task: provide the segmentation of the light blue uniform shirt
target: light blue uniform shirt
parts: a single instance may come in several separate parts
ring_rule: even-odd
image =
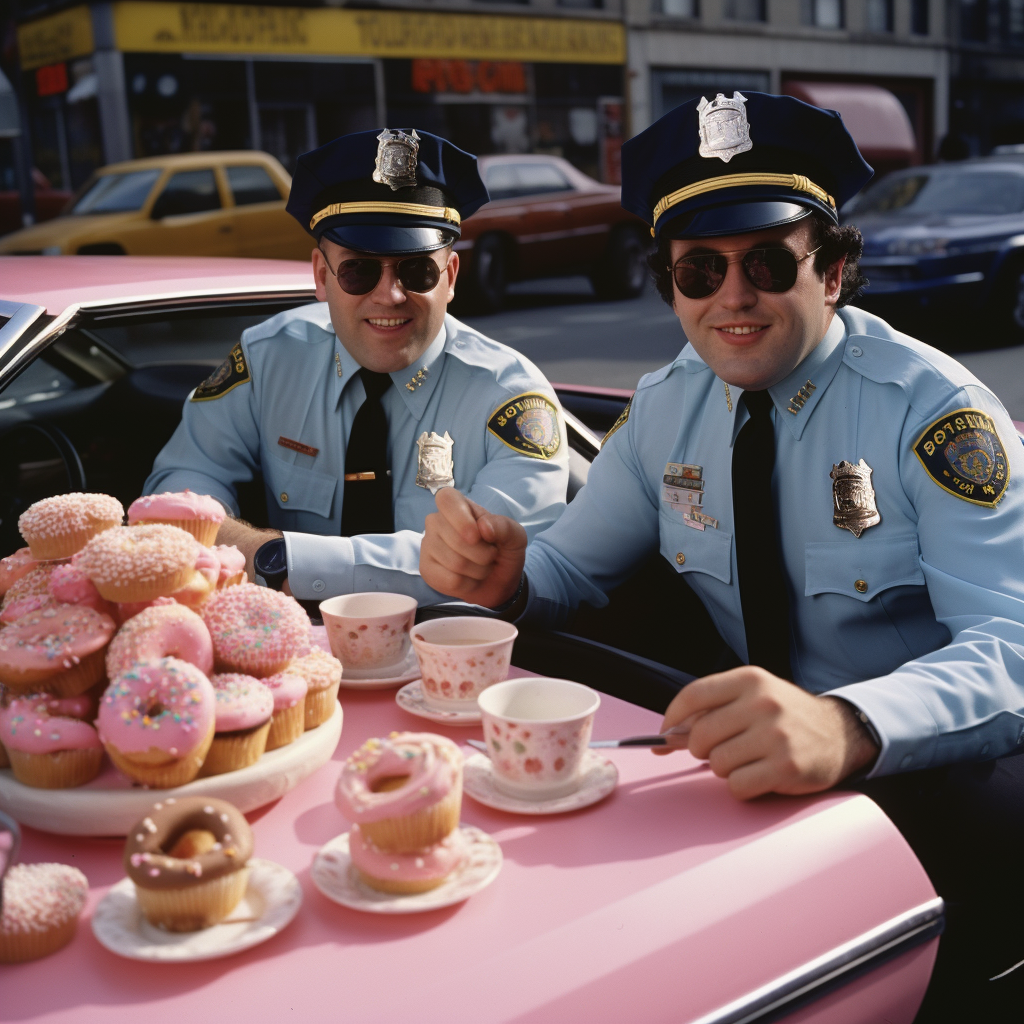
[[[395,533],[340,537],[347,433],[365,394],[356,362],[335,335],[326,302],[289,310],[243,332],[241,345],[251,379],[212,399],[185,402],[182,422],[156,460],[144,493],[189,489],[212,495],[237,515],[236,485],[263,471],[270,525],[284,532],[288,553],[288,579],[295,597],[319,600],[336,594],[374,590],[407,593],[426,604],[449,600],[425,585],[419,575],[419,552],[425,516],[436,509],[433,492],[416,484],[419,455],[416,439],[424,432],[453,438],[454,485],[485,508],[521,521],[531,536],[553,523],[564,509],[568,476],[568,448],[559,414],[560,449],[548,460],[521,453],[487,429],[492,414],[523,393],[541,393],[559,407],[552,387],[528,359],[446,315],[441,331],[418,362],[391,375],[394,384],[381,399],[388,419]],[[280,444],[281,438],[317,451],[314,456]]]
[[[1024,740],[1024,452],[1009,416],[991,392],[952,358],[903,335],[861,309],[841,309],[822,342],[785,381],[771,388],[776,442],[773,484],[791,618],[791,661],[795,682],[812,693],[832,693],[860,708],[876,729],[883,745],[872,776],[1004,755]],[[724,639],[743,661],[746,653],[733,532],[731,448],[748,415],[739,388],[728,390],[688,344],[674,363],[641,379],[627,420],[606,442],[583,489],[558,522],[529,546],[526,567],[531,597],[525,615],[555,624],[581,601],[603,606],[606,593],[657,549],[701,598]],[[992,508],[966,501],[937,484],[913,450],[927,427],[965,407],[989,414],[1008,458],[1009,481],[999,503]],[[858,536],[833,524],[833,465],[866,461],[881,521]],[[687,526],[680,505],[664,501],[662,479],[668,462],[700,465],[704,483],[702,512],[718,522],[702,531]],[[702,643],[679,622],[680,645]]]

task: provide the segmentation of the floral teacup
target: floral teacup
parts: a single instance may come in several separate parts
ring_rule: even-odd
[[[327,632],[331,650],[346,669],[373,670],[401,664],[407,658],[410,644],[409,631],[414,622],[417,605],[416,600],[410,596],[383,592],[366,592],[338,596],[321,602],[319,607]]]
[[[484,737],[492,763],[496,788],[513,797],[534,801],[556,799],[574,792],[578,785],[583,756],[587,750],[600,697],[596,691],[576,682],[542,677],[527,677],[510,680],[491,686],[477,699],[482,715]]]

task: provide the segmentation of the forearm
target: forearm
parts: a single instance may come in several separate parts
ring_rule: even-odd
[[[233,545],[246,557],[246,572],[250,581],[254,580],[253,558],[261,545],[274,538],[283,536],[280,531],[269,529],[259,529],[242,520],[229,516],[219,527],[216,544]]]

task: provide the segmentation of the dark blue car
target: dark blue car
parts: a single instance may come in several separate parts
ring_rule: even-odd
[[[894,326],[949,349],[991,348],[1024,341],[1024,160],[1007,157],[991,157],[959,163],[917,167],[892,173],[866,190],[844,210],[844,219],[859,226],[866,240],[861,267],[870,284],[856,303],[890,321]]]

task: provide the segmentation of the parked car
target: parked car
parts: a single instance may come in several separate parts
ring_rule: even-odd
[[[37,168],[32,168],[36,223],[50,220],[59,215],[71,198],[71,193],[63,189],[55,189],[45,175]],[[14,188],[0,188],[0,236],[18,230],[22,227],[22,214],[20,193]]]
[[[177,154],[129,161],[103,167],[80,188],[67,212],[53,220],[27,228],[0,239],[0,253],[25,254],[241,256],[309,260],[313,242],[285,209],[291,178],[278,161],[267,153],[252,151]]]
[[[929,980],[944,910],[910,849],[876,805],[859,795],[841,793],[739,804],[701,765],[691,765],[640,786],[628,775],[614,800],[633,816],[625,841],[614,847],[625,881],[594,912],[564,920],[545,905],[554,872],[588,880],[608,852],[596,839],[582,842],[600,809],[557,819],[530,818],[528,830],[557,829],[557,847],[572,853],[524,873],[524,888],[476,903],[471,912],[504,921],[510,908],[526,907],[513,932],[501,932],[501,952],[459,969],[479,971],[489,986],[508,983],[529,996],[525,1001],[490,1000],[486,1020],[569,1019],[580,1004],[610,1006],[613,1019],[628,1019],[638,1005],[645,1017],[714,1024],[793,1019],[809,1024],[849,1024],[912,1019]],[[253,260],[12,257],[0,261],[0,555],[21,546],[16,527],[18,512],[42,496],[76,490],[107,491],[126,504],[137,496],[155,454],[179,421],[183,400],[236,343],[240,330],[276,312],[314,300],[310,266]],[[542,674],[580,679],[614,696],[661,712],[683,681],[672,668],[614,649],[609,631],[599,641],[522,626],[516,642],[515,665]],[[566,409],[574,488],[581,486],[600,443],[583,419],[603,424],[628,396],[592,388],[557,388]],[[418,961],[424,938],[393,918],[366,924],[374,947],[385,941],[399,972]],[[280,945],[258,962],[271,988],[295,966],[287,957],[323,956],[313,947]],[[412,997],[424,1020],[451,1016],[451,987],[426,985]],[[664,847],[644,819],[673,813],[687,838]],[[518,820],[497,818],[492,825],[511,860],[522,861]],[[98,1001],[116,984],[89,946],[87,953]],[[255,1000],[245,962],[217,983]],[[262,485],[243,495],[243,515],[259,524],[266,507]],[[360,955],[360,940],[330,916],[338,931],[338,955]],[[305,847],[332,826],[306,813],[301,820]],[[10,991],[20,1000],[38,998],[29,974]],[[71,848],[60,838],[48,840],[47,856],[64,861]],[[692,648],[710,643],[710,635],[684,615],[696,643],[676,646]],[[73,974],[85,941],[80,937],[61,961]],[[556,972],[538,983],[535,965],[561,956]],[[178,972],[172,994],[193,987],[192,976]],[[451,913],[431,921],[432,934],[451,925]],[[107,886],[120,874],[115,866],[92,886]],[[356,700],[350,713],[355,723],[366,705]],[[328,921],[325,905],[310,912]]]
[[[1006,156],[914,168],[890,174],[864,192],[844,212],[844,219],[858,225],[865,237],[864,255],[860,265],[870,284],[856,304],[875,312],[911,334],[920,335],[923,324],[952,349],[987,348],[1024,341],[1024,161]]]
[[[583,273],[590,277],[596,292],[603,298],[632,298],[642,293],[647,277],[645,259],[650,240],[649,227],[620,206],[620,187],[598,183],[561,158],[543,155],[494,155],[480,157],[480,170],[492,200],[462,224],[462,236],[456,247],[463,264],[460,269],[461,299],[481,311],[500,309],[508,283],[529,279]]]

